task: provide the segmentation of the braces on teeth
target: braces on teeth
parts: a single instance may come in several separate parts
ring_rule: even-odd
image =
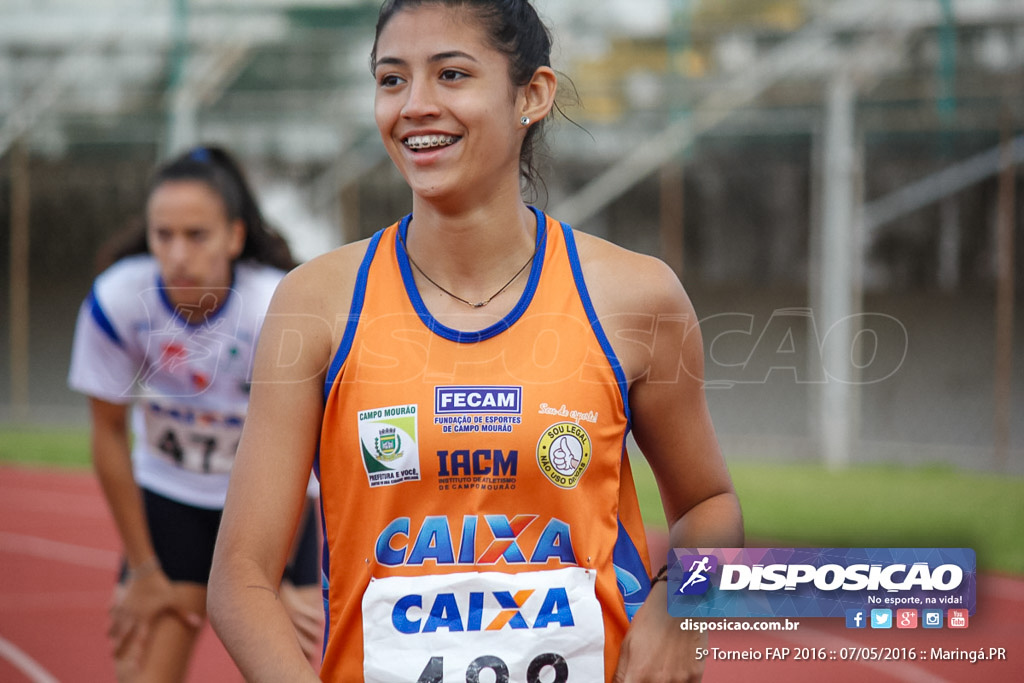
[[[430,136],[419,136],[411,138],[405,141],[406,146],[412,149],[422,149],[439,146],[453,144],[457,138],[453,136],[432,135]]]

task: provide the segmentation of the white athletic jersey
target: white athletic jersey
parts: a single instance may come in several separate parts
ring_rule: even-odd
[[[121,260],[100,275],[79,311],[69,375],[69,387],[86,395],[117,404],[132,403],[133,467],[137,484],[186,505],[214,509],[224,505],[230,471],[247,408],[255,342],[272,295],[284,273],[273,267],[240,261],[234,268],[234,280],[224,303],[201,323],[187,324],[177,314],[161,285],[158,263],[149,255],[138,255]]]

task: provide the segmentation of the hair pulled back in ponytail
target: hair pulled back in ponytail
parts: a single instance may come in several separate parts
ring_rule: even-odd
[[[213,145],[196,147],[158,168],[150,182],[148,196],[164,183],[174,181],[194,181],[204,183],[221,198],[228,221],[241,220],[245,228],[245,241],[239,259],[251,260],[286,270],[294,268],[296,264],[286,241],[265,219],[241,167],[227,150]],[[116,236],[100,252],[98,263],[101,269],[124,257],[148,251],[145,225],[137,225],[126,234]]]

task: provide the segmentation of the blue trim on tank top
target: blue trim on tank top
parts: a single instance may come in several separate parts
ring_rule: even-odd
[[[423,301],[416,287],[412,270],[406,254],[398,240],[405,240],[412,214],[405,216],[399,225],[395,240],[395,250],[404,285],[411,304],[420,319],[431,332],[456,343],[475,343],[489,339],[511,327],[527,310],[535,294],[542,270],[547,241],[546,218],[543,212],[531,206],[537,220],[535,247],[535,253],[526,287],[515,307],[502,319],[479,331],[461,331],[443,325],[432,316]]]
[[[631,413],[628,398],[628,384],[623,369],[605,332],[599,320],[595,310],[584,279],[572,228],[565,223],[561,223],[565,242],[573,275],[579,296],[595,335],[604,352],[617,380],[627,422],[625,434],[628,434],[631,428]]]
[[[645,566],[635,543],[619,519],[618,524],[618,532],[613,551],[613,566],[615,570],[618,588],[623,601],[624,608],[630,621],[649,595],[652,585]]]
[[[628,618],[631,620],[646,598],[651,588],[650,581],[636,545],[619,518],[617,522],[618,532],[613,552],[613,565],[616,572],[618,586]],[[566,223],[561,223],[570,265],[580,299],[595,335],[617,380],[627,422],[626,428],[623,433],[622,458],[627,458],[626,439],[631,427],[631,414],[628,401],[628,386],[623,369],[598,318],[586,285],[572,229]]]
[[[350,352],[364,303],[369,270],[380,241],[384,232],[382,228],[371,237],[357,274],[357,278],[349,310],[345,331],[342,339],[329,367],[324,386],[324,401],[328,399],[330,391],[342,366]]]
[[[124,344],[112,323],[100,304],[95,292],[95,287],[93,287],[88,296],[88,301],[91,316],[97,325],[114,343],[123,348]]]
[[[325,656],[327,646],[330,636],[330,584],[329,580],[330,572],[330,554],[329,550],[331,541],[326,523],[323,499],[320,495],[318,505],[322,536],[321,569],[321,597],[324,616],[324,633],[321,652],[321,660]],[[319,446],[316,461],[319,462]],[[316,476],[319,482],[319,469]]]
[[[323,390],[325,405],[329,398],[330,392],[341,369],[350,352],[364,305],[369,271],[380,241],[385,231],[381,229],[371,237],[359,267],[347,318],[345,331],[328,369]],[[320,514],[323,549],[321,557],[321,591],[325,621],[325,626],[321,657],[325,655],[330,635],[329,583],[330,569],[330,538],[323,507],[324,497],[320,495]],[[320,444],[318,440],[313,462],[313,470],[318,481],[322,486],[321,473]]]

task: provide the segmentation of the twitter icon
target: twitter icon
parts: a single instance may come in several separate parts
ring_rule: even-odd
[[[892,611],[889,609],[871,609],[871,624],[872,628],[881,629],[892,629]]]

